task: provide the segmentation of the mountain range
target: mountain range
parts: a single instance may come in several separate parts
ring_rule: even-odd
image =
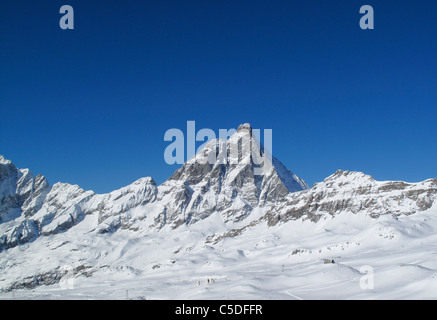
[[[244,124],[227,140],[214,139],[159,186],[151,177],[141,178],[130,185],[106,194],[98,194],[67,183],[49,184],[43,175],[34,176],[29,169],[20,169],[0,155],[0,297],[56,298],[65,297],[76,299],[101,297],[118,299],[127,297],[136,299],[211,298],[285,298],[437,298],[437,233],[437,179],[414,183],[395,181],[377,181],[364,173],[339,170],[311,188],[275,158],[264,157],[263,165],[256,164],[251,153],[243,153],[245,143],[258,155],[265,155],[263,148],[254,138],[250,125]],[[360,287],[363,266],[370,266],[375,273],[375,287],[368,291]],[[226,157],[219,157],[211,162],[211,156],[225,153]],[[240,151],[232,154],[233,146]]]

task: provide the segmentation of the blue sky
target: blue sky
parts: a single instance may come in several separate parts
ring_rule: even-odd
[[[311,185],[339,169],[363,171],[379,180],[417,181],[436,177],[437,63],[437,3],[433,1],[355,1],[292,0],[276,1],[96,1],[36,1],[4,0],[0,5],[0,152],[17,165],[45,175],[50,183],[67,182],[101,193],[120,188],[143,176],[151,176],[161,184],[179,167],[166,165],[163,154],[168,144],[163,138],[167,129],[178,128],[185,131],[187,121],[196,120],[196,128],[229,129],[249,121],[255,129],[273,129],[273,155]],[[59,7],[70,4],[75,9],[75,30],[59,29]],[[361,30],[359,8],[367,3],[375,9],[375,30]]]

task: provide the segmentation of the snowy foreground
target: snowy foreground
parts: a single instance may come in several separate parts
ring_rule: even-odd
[[[389,216],[374,219],[364,215],[341,214],[333,219],[324,219],[316,222],[297,220],[267,229],[265,225],[259,223],[239,237],[226,239],[214,246],[205,243],[205,234],[223,232],[226,227],[220,216],[216,214],[191,226],[184,226],[177,230],[163,230],[153,233],[140,233],[121,229],[116,233],[96,236],[90,232],[96,223],[97,215],[89,216],[72,232],[40,238],[31,244],[16,247],[0,254],[0,271],[10,264],[25,264],[27,268],[20,268],[21,275],[12,275],[22,277],[69,264],[76,269],[84,260],[83,273],[79,276],[66,274],[59,283],[47,286],[3,292],[0,298],[45,299],[393,299],[437,299],[437,210],[422,213],[396,218]],[[373,290],[359,283],[372,284],[361,277],[371,276],[369,267],[373,268]],[[0,284],[7,282],[6,274],[2,271],[0,278]],[[324,264],[323,259],[333,259],[334,263]]]

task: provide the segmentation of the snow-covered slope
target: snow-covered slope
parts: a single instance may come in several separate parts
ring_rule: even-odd
[[[245,142],[259,154],[263,154],[253,137],[251,127],[245,123],[228,141],[216,140],[209,142],[201,152],[188,161],[159,187],[150,177],[140,179],[128,186],[107,194],[97,194],[69,184],[61,183],[50,186],[42,176],[34,177],[29,170],[19,170],[9,161],[0,156],[0,297],[77,298],[177,298],[182,299],[267,298],[436,298],[437,276],[437,180],[428,180],[418,183],[380,182],[365,174],[340,170],[309,190],[305,182],[289,171],[275,158],[260,166],[253,160],[254,154],[233,153],[231,146],[236,145],[245,151]],[[362,266],[371,266],[375,272],[375,290],[363,290],[360,286]],[[211,155],[219,155],[224,151],[228,157],[219,157],[210,163]],[[330,264],[324,264],[322,259],[335,260]]]

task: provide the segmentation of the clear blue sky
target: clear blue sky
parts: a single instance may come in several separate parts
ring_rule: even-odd
[[[179,167],[166,165],[163,155],[168,143],[163,140],[165,131],[171,128],[185,129],[187,120],[195,120],[197,128],[225,129],[236,128],[240,123],[249,122],[257,129],[273,129],[273,155],[311,185],[339,169],[363,171],[379,180],[417,181],[436,177],[437,138],[437,1],[356,0],[260,1],[217,0],[205,1],[104,1],[90,0],[36,1],[4,0],[0,2],[0,152],[17,165],[45,175],[52,184],[59,181],[72,183],[102,193],[122,187],[143,176],[151,176],[161,184]],[[375,9],[375,30],[362,31],[359,27],[359,8],[367,3]],[[66,3],[74,7],[75,13],[75,30],[59,29],[59,8]]]

